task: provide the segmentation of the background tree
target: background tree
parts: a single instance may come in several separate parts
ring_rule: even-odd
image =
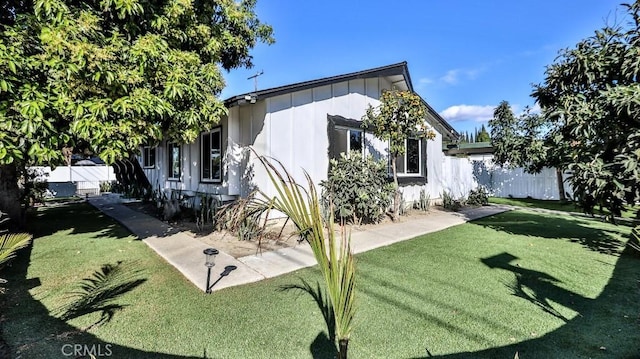
[[[395,191],[392,218],[395,222],[399,217],[400,195],[396,165],[397,157],[405,154],[405,139],[410,137],[428,139],[435,139],[435,133],[426,122],[427,109],[420,96],[409,91],[394,90],[383,91],[380,101],[380,105],[376,107],[369,105],[363,118],[362,126],[366,129],[370,129],[375,136],[389,142],[389,151]]]
[[[476,139],[476,142],[490,142],[491,136],[490,138],[490,134],[487,131],[484,124],[481,126],[481,130],[480,130]]]
[[[97,0],[84,2],[69,0],[35,0],[32,6],[15,6],[15,18],[7,17],[3,7],[3,27],[0,36],[0,210],[7,212],[15,220],[20,218],[17,183],[20,169],[32,164],[56,165],[63,162],[62,147],[73,147],[76,142],[83,141],[107,163],[131,156],[142,144],[155,143],[167,139],[181,143],[193,142],[201,132],[214,126],[227,111],[218,97],[224,86],[221,70],[252,66],[249,50],[259,41],[272,43],[272,29],[259,21],[254,11],[256,0],[188,1]],[[29,4],[29,2],[12,1],[16,4]]]
[[[557,179],[559,196],[560,200],[566,200],[563,177],[563,169],[566,165],[562,156],[565,152],[557,141],[556,133],[542,115],[533,112],[527,107],[522,115],[516,117],[507,101],[503,101],[494,109],[494,117],[488,122],[491,130],[490,140],[494,150],[493,161],[497,164],[511,168],[523,167],[526,173],[540,173],[544,167],[555,167]]]
[[[592,211],[596,205],[608,208],[613,215],[619,215],[625,203],[633,204],[640,199],[640,168],[638,164],[640,155],[640,0],[630,5],[623,5],[627,9],[630,21],[624,26],[606,26],[580,42],[573,48],[562,51],[556,61],[546,69],[544,82],[534,87],[533,95],[557,129],[555,133],[557,144],[562,144],[566,150],[570,163],[569,168],[573,173],[570,179],[577,197],[585,210]]]

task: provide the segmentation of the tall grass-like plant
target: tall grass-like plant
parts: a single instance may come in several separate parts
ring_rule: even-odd
[[[262,198],[256,198],[254,205],[277,210],[288,216],[296,227],[301,238],[308,242],[317,261],[324,280],[328,301],[335,320],[335,335],[338,342],[338,358],[343,359],[347,358],[348,345],[351,332],[353,319],[356,309],[354,305],[355,299],[355,270],[354,259],[350,246],[350,238],[342,226],[340,238],[336,238],[334,228],[333,211],[329,211],[329,219],[325,222],[319,201],[319,197],[314,184],[308,173],[304,171],[308,190],[299,185],[289,172],[276,160],[268,160],[263,157],[259,157],[277,193],[272,199],[262,192]]]

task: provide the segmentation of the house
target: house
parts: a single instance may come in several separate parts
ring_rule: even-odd
[[[360,128],[360,122],[368,105],[378,106],[381,92],[387,89],[414,90],[406,62],[382,67],[263,90],[231,97],[225,101],[229,113],[213,130],[201,134],[196,142],[188,144],[164,143],[156,147],[145,147],[139,159],[152,187],[167,190],[214,193],[225,199],[247,196],[255,186],[269,194],[274,194],[269,180],[254,154],[246,150],[250,146],[258,154],[278,159],[301,183],[306,183],[303,171],[307,171],[316,184],[327,178],[329,159],[349,150],[355,150],[381,158],[387,158],[387,144]],[[448,182],[443,174],[444,157],[442,140],[455,140],[459,134],[425,102],[428,109],[427,121],[436,132],[436,140],[407,139],[407,155],[398,161],[399,179],[406,201],[417,199],[421,190],[425,189],[432,199],[438,198]]]

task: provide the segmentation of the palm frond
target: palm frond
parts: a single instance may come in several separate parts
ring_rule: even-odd
[[[6,233],[1,235],[0,236],[0,268],[7,262],[16,256],[16,252],[21,249],[29,245],[32,237],[29,233]]]

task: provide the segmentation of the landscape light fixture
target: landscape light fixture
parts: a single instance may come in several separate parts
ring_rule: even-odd
[[[205,265],[207,268],[208,273],[207,274],[206,289],[206,293],[208,294],[212,293],[210,284],[211,272],[211,268],[215,266],[215,256],[219,254],[219,250],[212,248],[208,248],[203,251],[205,255]]]

